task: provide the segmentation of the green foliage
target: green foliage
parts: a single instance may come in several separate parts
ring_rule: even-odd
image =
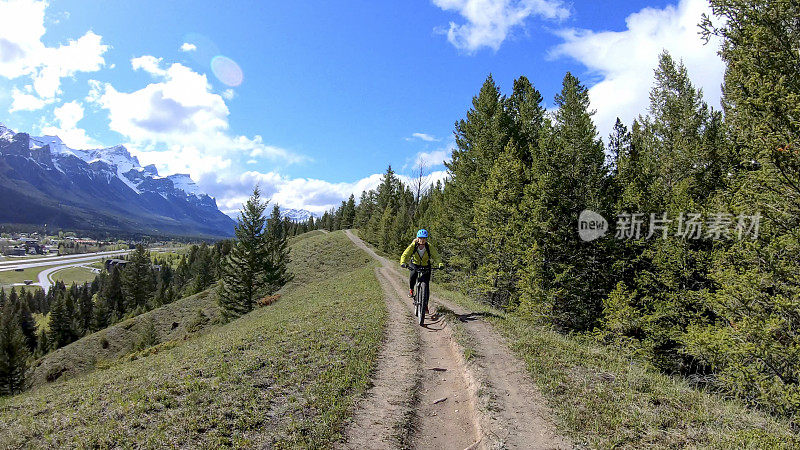
[[[141,330],[139,333],[139,339],[135,344],[133,350],[138,351],[153,347],[159,343],[159,338],[155,323],[152,317],[150,317],[141,324],[140,323]]]
[[[481,251],[477,270],[471,281],[470,288],[491,305],[512,307],[516,305],[516,288],[521,268],[522,257],[519,231],[525,219],[522,214],[520,207],[525,181],[524,164],[518,159],[519,151],[517,145],[511,140],[495,163],[475,205],[474,223],[475,233],[472,245]]]
[[[151,302],[153,293],[155,290],[155,275],[152,267],[152,261],[149,253],[142,244],[138,244],[135,251],[130,256],[129,261],[122,272],[121,288],[126,302],[125,306],[126,310],[132,310],[141,307],[146,307]]]
[[[547,317],[559,326],[573,330],[587,330],[595,325],[600,313],[600,303],[609,290],[609,277],[603,270],[607,265],[603,242],[588,244],[580,241],[575,231],[576,218],[582,210],[587,209],[604,214],[608,208],[605,159],[603,148],[591,119],[592,112],[589,108],[588,90],[569,72],[564,79],[562,91],[556,98],[555,123],[545,125],[531,170],[531,182],[527,185],[521,202],[522,214],[528,219],[522,226],[522,242],[527,242],[525,272],[520,283],[521,307],[530,313]]]
[[[222,268],[222,285],[217,298],[224,315],[228,319],[240,316],[252,310],[257,299],[274,292],[289,280],[286,268],[289,260],[286,236],[284,229],[280,222],[280,210],[276,204],[268,221],[264,215],[268,202],[262,202],[259,190],[256,186],[252,195],[244,205],[236,229],[236,238]]]
[[[14,394],[21,391],[24,386],[28,360],[30,354],[26,337],[20,324],[20,306],[8,298],[0,311],[0,395]]]

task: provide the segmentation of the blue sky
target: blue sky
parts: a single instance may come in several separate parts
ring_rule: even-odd
[[[228,211],[235,211],[256,182],[279,204],[319,212],[374,184],[388,164],[405,173],[421,158],[428,161],[433,178],[445,176],[441,162],[449,153],[454,122],[462,117],[489,72],[506,93],[517,75],[528,76],[550,104],[566,71],[571,71],[589,86],[599,131],[604,137],[617,114],[627,122],[645,111],[656,56],[664,47],[683,60],[712,105],[718,105],[723,66],[715,54],[717,41],[703,47],[694,26],[708,7],[703,0],[606,2],[543,0],[443,0],[404,2],[264,2],[157,1],[113,2],[63,0],[49,4],[32,0],[0,0],[0,121],[15,130],[59,135],[72,147],[96,147],[125,143],[143,164],[155,163],[163,174],[187,172]]]

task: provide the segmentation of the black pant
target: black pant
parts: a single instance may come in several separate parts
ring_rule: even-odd
[[[410,280],[409,282],[410,290],[413,290],[417,281],[418,273],[416,270],[412,270],[410,274]],[[430,278],[430,272],[423,272],[420,279],[421,282],[429,282]]]

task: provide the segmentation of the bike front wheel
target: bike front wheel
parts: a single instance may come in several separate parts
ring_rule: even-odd
[[[420,326],[424,325],[425,316],[425,312],[427,308],[428,296],[428,287],[427,283],[421,283],[419,286],[417,296],[418,294],[417,309],[418,317]]]

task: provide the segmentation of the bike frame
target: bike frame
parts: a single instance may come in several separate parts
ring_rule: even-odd
[[[417,272],[417,280],[415,286],[414,304],[415,308],[415,315],[418,319],[419,325],[424,326],[425,311],[429,300],[430,278],[429,276],[427,281],[423,282],[422,279],[424,274],[432,274],[432,271],[439,269],[429,266],[419,266],[412,263],[408,263],[408,270]],[[425,290],[421,289],[424,282],[425,286]],[[422,298],[420,298],[423,291]]]

